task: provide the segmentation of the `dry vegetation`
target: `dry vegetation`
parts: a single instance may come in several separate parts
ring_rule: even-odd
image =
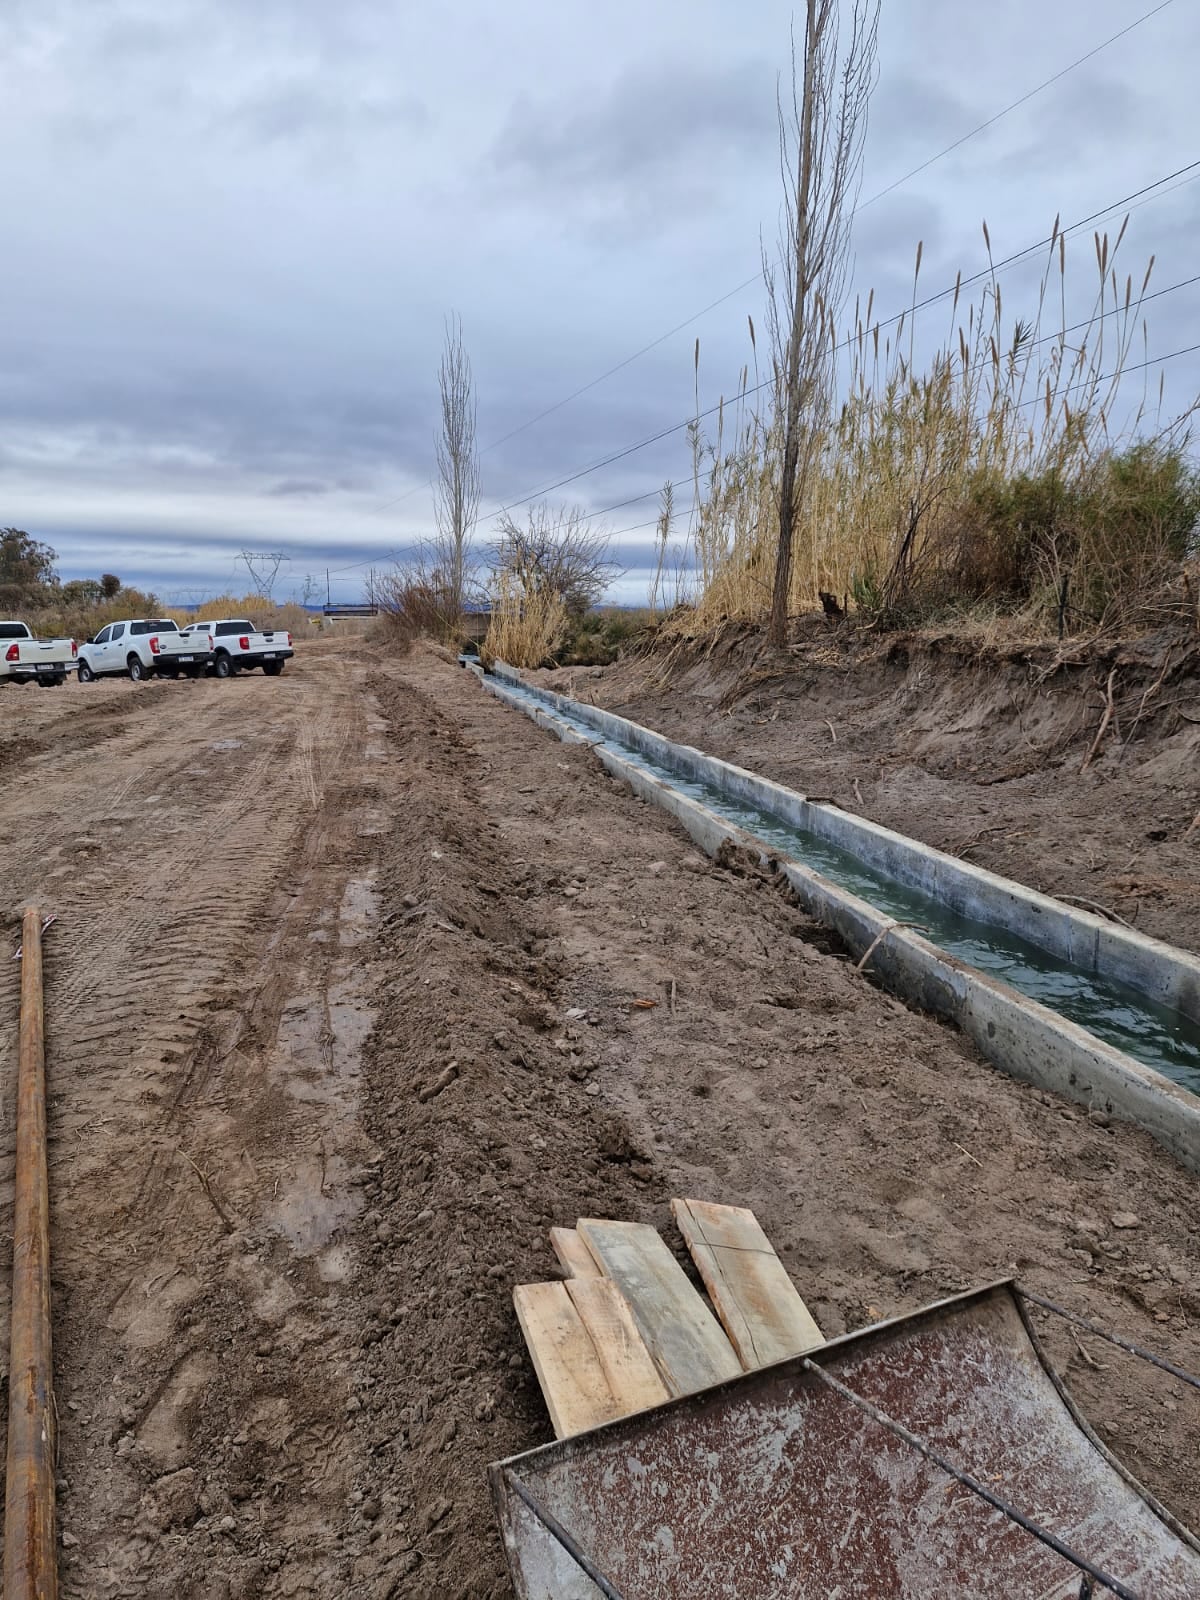
[[[189,611],[171,607],[156,610],[152,614],[173,619],[181,626],[194,621],[245,617],[262,629],[285,629],[296,635],[308,632],[312,628],[313,614],[295,601],[276,602],[256,593],[237,597],[228,593],[215,598]]]
[[[549,585],[526,589],[516,574],[502,570],[497,576],[493,587],[491,618],[481,654],[486,664],[498,659],[517,667],[535,668],[551,663],[568,629],[568,612],[562,596]]]
[[[875,50],[877,3],[854,0],[842,37],[833,0],[806,0],[802,51],[792,65],[792,95],[780,108],[780,150],[784,192],[778,255],[764,260],[771,370],[760,381],[754,325],[749,326],[755,382],[744,368],[732,403],[719,405],[711,437],[703,429],[699,395],[692,427],[693,511],[685,538],[673,538],[673,487],[665,487],[652,604],[674,591],[676,631],[703,631],[725,620],[770,621],[770,642],[783,644],[787,618],[821,603],[830,615],[854,609],[881,625],[986,614],[1020,619],[1025,631],[1068,633],[1200,625],[1200,476],[1190,453],[1187,413],[1163,426],[1161,368],[1156,401],[1148,386],[1144,312],[1154,259],[1134,274],[1116,265],[1129,217],[1115,237],[1094,234],[1095,278],[1090,288],[1069,271],[1068,233],[1055,220],[1034,301],[1009,316],[1000,274],[1030,250],[996,264],[985,223],[988,268],[940,293],[923,295],[919,243],[908,311],[880,320],[871,295],[846,320],[844,291]]]
[[[829,353],[841,363],[842,404],[810,439],[815,461],[795,528],[789,609],[811,610],[821,596],[885,622],[913,623],[965,613],[1016,616],[1028,630],[1061,633],[1199,624],[1197,575],[1200,476],[1190,455],[1186,417],[1163,427],[1136,361],[1146,334],[1141,311],[1151,272],[1119,275],[1115,260],[1122,237],[1095,236],[1096,287],[1092,310],[1082,322],[1068,323],[1068,243],[1056,223],[1033,314],[1006,325],[1000,278],[991,272],[974,300],[957,283],[949,299],[949,335],[923,363],[918,356],[918,247],[912,309],[889,330],[876,318],[870,299]],[[782,428],[774,384],[762,409],[754,407],[747,369],[732,405],[721,407],[712,439],[692,429],[699,495],[686,550],[694,570],[693,613],[679,621],[691,629],[727,618],[761,620],[769,609],[778,520]],[[680,549],[661,539],[662,562],[681,561]]]
[[[522,523],[507,514],[500,519],[496,541],[489,552],[491,621],[484,645],[485,657],[502,659],[518,667],[536,668],[562,658],[568,644],[577,651],[587,630],[581,626],[620,571],[611,558],[611,538],[607,531],[594,523],[580,507],[532,506]]]
[[[408,561],[387,572],[368,574],[367,597],[378,609],[382,619],[380,631],[393,649],[405,654],[419,638],[427,638],[453,649],[463,641],[466,606],[477,602],[478,587],[470,551],[466,551],[466,590],[459,590],[453,569],[436,540],[421,546]]]

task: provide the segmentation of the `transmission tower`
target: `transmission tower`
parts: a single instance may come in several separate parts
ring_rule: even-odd
[[[239,553],[238,559],[245,564],[254,594],[267,604],[273,604],[273,590],[281,565],[289,560],[284,553],[276,551],[271,552],[244,550]]]

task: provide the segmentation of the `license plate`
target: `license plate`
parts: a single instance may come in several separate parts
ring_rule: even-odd
[[[181,655],[177,657],[179,662],[184,663],[192,663],[195,658],[191,655]]]
[[[263,659],[267,659],[272,660],[276,659],[276,652],[265,652],[263,655]]]
[[[50,673],[62,670],[55,665],[50,663],[36,663],[36,671],[40,673]]]

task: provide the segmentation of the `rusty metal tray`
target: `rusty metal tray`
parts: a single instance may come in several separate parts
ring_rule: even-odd
[[[965,1600],[1060,1600],[1107,1591],[1103,1584],[934,1463],[796,1358],[494,1465],[490,1483],[519,1600],[702,1600]],[[1200,1598],[1200,1544],[1131,1477],[1089,1429],[1043,1354],[1013,1283],[1003,1281],[831,1342],[812,1353],[824,1372],[893,1419],[1119,1585],[1111,1591],[1160,1600]]]

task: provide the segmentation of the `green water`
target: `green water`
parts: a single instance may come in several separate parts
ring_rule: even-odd
[[[1200,1094],[1200,1025],[1177,1011],[1153,1001],[1130,985],[1067,965],[1048,952],[998,926],[958,915],[929,894],[900,882],[838,846],[753,805],[733,798],[705,781],[695,780],[653,760],[623,741],[602,736],[595,727],[530,688],[507,683],[505,687],[525,701],[542,704],[593,744],[605,747],[758,839],[772,854],[801,863],[895,919],[920,925],[919,931],[937,947],[1064,1016],[1112,1046],[1193,1091]]]

